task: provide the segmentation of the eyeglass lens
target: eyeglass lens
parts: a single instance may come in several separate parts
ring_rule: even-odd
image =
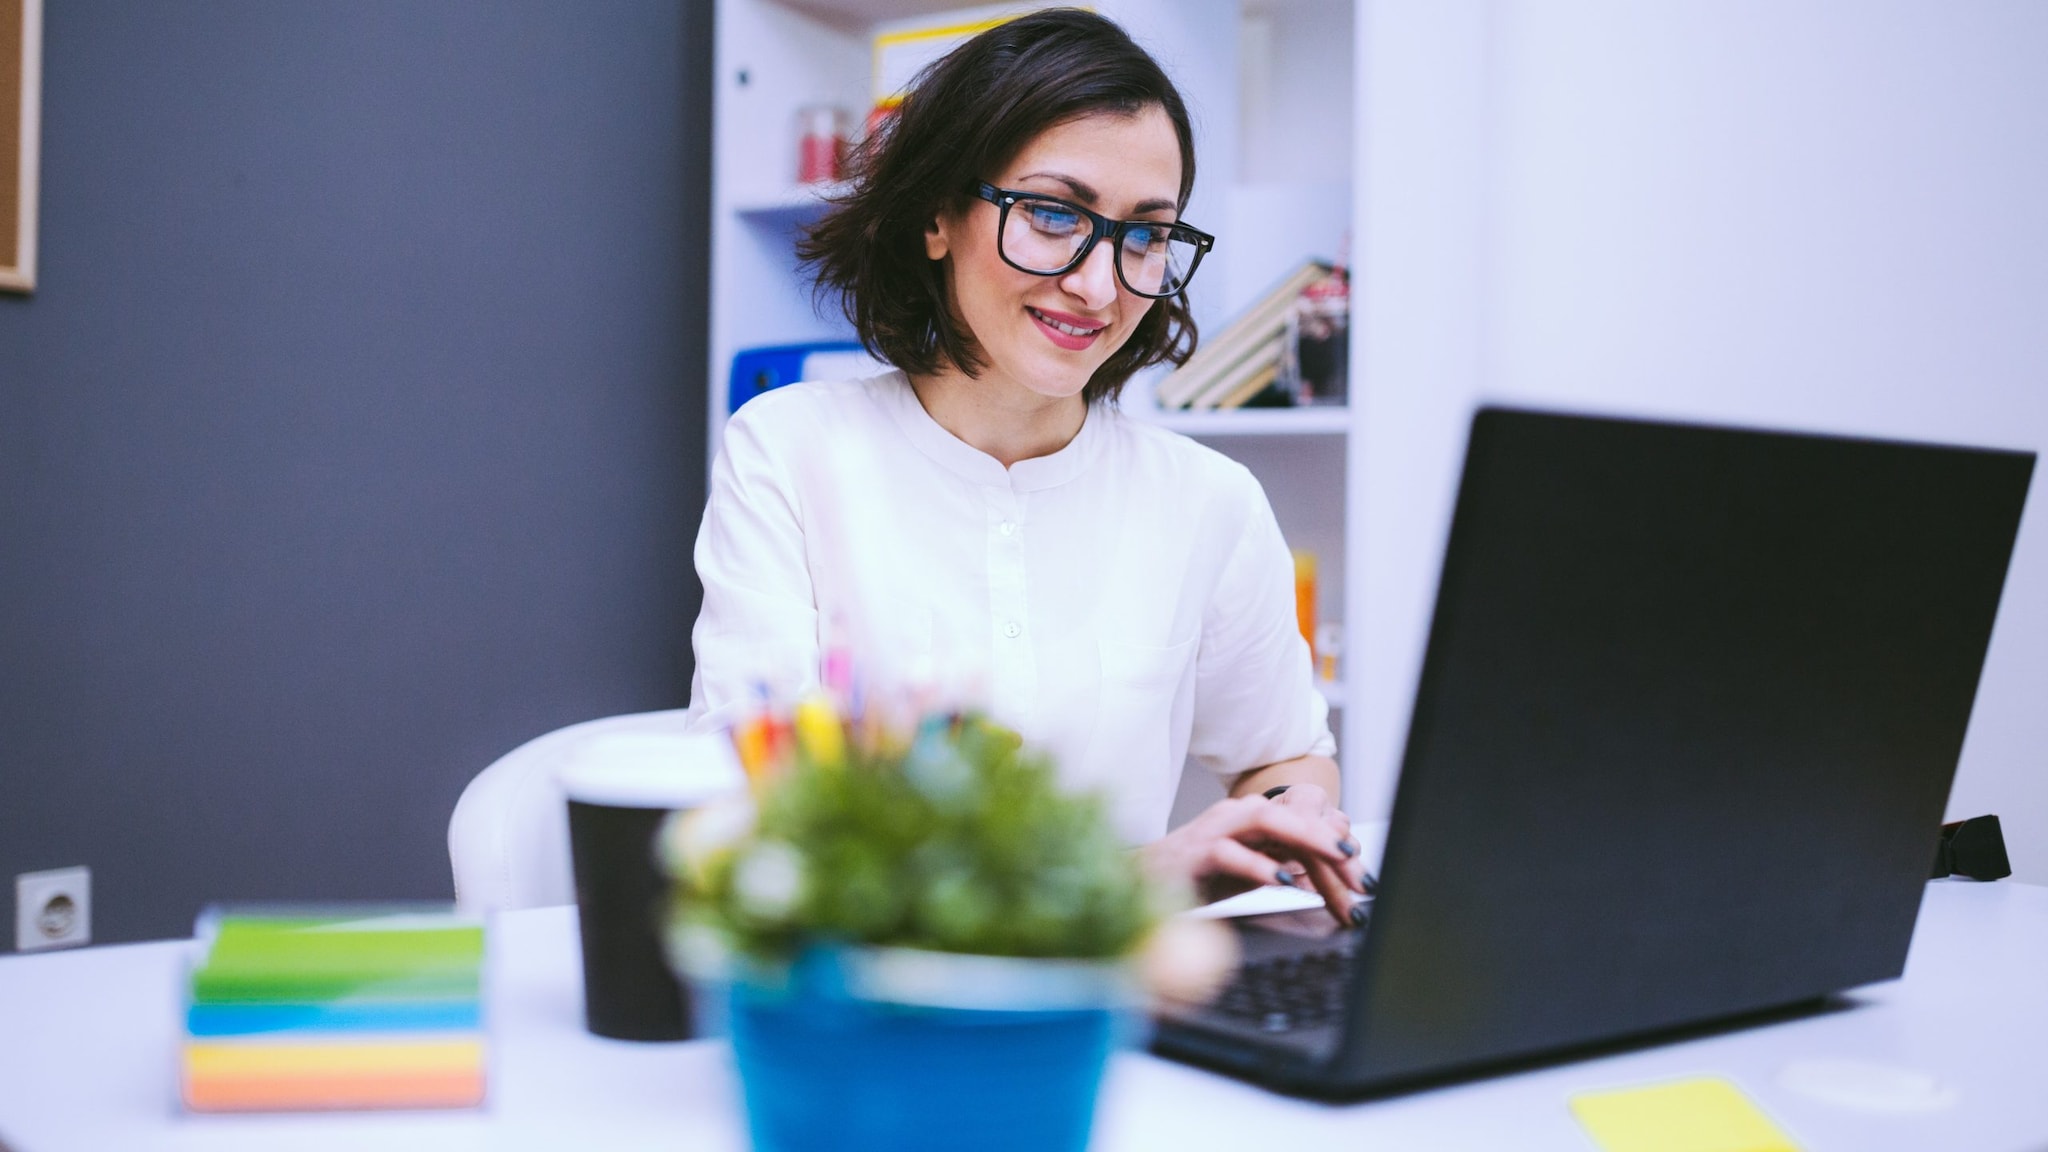
[[[1029,272],[1052,273],[1065,269],[1094,237],[1095,221],[1056,201],[1019,200],[1011,206],[1000,237],[1004,257]],[[1170,295],[1184,286],[1199,254],[1198,246],[1179,230],[1163,222],[1156,227],[1135,222],[1124,230],[1123,241],[1116,246],[1116,258],[1125,284],[1136,293],[1154,296]]]

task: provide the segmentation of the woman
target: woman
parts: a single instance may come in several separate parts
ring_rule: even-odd
[[[1187,111],[1165,73],[1111,21],[1077,10],[1048,10],[1002,24],[965,44],[919,77],[894,124],[865,150],[854,188],[799,246],[823,293],[836,295],[870,351],[899,370],[867,380],[794,385],[752,400],[728,423],[695,556],[706,596],[694,636],[693,724],[727,726],[753,708],[761,682],[787,699],[817,683],[826,652],[848,643],[874,680],[931,680],[985,701],[993,715],[1054,754],[1068,783],[1105,790],[1119,825],[1157,869],[1217,893],[1268,883],[1312,884],[1340,920],[1357,920],[1363,875],[1341,811],[1333,742],[1295,622],[1290,559],[1259,485],[1243,467],[1186,439],[1122,417],[1113,404],[1124,381],[1141,366],[1185,359],[1196,340],[1184,290],[1211,238],[1178,220],[1196,170]],[[1170,834],[1164,828],[1186,757],[1224,776],[1231,797]]]

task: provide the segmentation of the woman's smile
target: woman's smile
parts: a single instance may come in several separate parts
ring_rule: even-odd
[[[1038,324],[1048,339],[1060,348],[1071,351],[1086,350],[1108,326],[1107,321],[1095,322],[1068,313],[1026,305],[1026,311]]]

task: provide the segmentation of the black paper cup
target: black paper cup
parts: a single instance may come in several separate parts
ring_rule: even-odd
[[[661,939],[671,883],[658,857],[657,834],[668,815],[741,790],[745,782],[728,740],[722,735],[691,737],[650,734],[616,734],[593,738],[563,772],[582,948],[586,1027],[596,1035],[626,1040],[657,1041],[685,1039],[695,1034],[686,996],[667,962]]]

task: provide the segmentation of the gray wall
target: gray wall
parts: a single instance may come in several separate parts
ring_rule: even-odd
[[[201,903],[218,898],[448,897],[445,822],[467,778],[520,741],[576,719],[685,703],[697,589],[688,556],[702,502],[711,4],[665,0],[486,4],[461,0],[67,0],[47,6],[39,293],[0,301],[0,903],[10,906],[16,872],[84,863],[93,868],[96,940],[183,935]]]

